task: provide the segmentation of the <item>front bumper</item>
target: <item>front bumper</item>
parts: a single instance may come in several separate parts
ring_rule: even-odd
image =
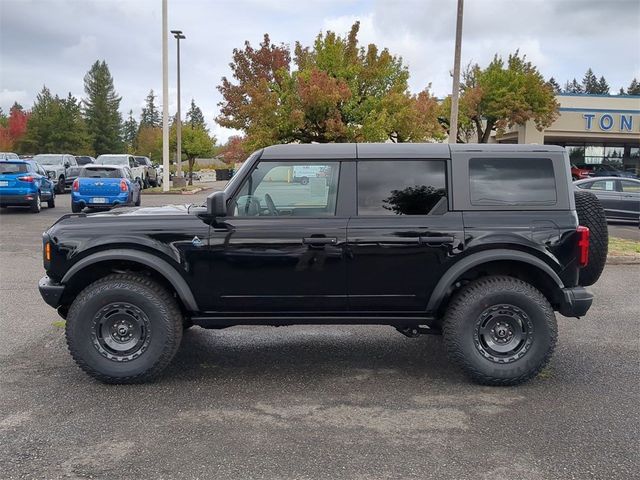
[[[583,287],[575,287],[571,288],[566,288],[562,289],[563,299],[558,311],[564,316],[569,317],[581,317],[585,315],[591,306],[593,299],[593,295],[590,291]]]
[[[65,286],[54,281],[47,276],[43,276],[40,280],[38,285],[39,291],[42,297],[47,304],[57,309],[60,305],[60,301],[64,291]]]

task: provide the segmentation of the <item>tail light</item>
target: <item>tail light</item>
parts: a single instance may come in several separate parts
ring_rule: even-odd
[[[584,267],[588,265],[589,259],[589,254],[590,232],[588,227],[582,226],[577,226],[578,242],[577,241],[578,248],[578,259],[580,267]]]
[[[123,178],[120,183],[120,189],[122,192],[126,192],[128,191],[128,187],[126,182]]]
[[[77,179],[76,178],[73,182],[72,187],[72,191],[79,191],[79,180]]]
[[[17,177],[17,180],[30,183],[34,182],[34,177],[29,175],[27,176],[23,176]]]

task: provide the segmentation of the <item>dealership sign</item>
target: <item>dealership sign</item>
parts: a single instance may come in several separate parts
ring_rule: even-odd
[[[624,132],[633,132],[640,131],[640,119],[637,115],[618,113],[586,113],[582,115],[585,122],[585,130],[589,131],[594,130]]]

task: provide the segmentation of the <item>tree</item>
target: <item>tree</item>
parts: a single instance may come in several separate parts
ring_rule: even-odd
[[[603,76],[601,76],[598,82],[598,84],[597,93],[603,95],[607,95],[610,93],[610,89],[608,84],[606,80]]]
[[[245,146],[246,142],[246,138],[239,136],[230,136],[220,153],[225,162],[231,166],[237,163],[241,163],[249,156]]]
[[[6,114],[4,112],[1,106],[0,109],[0,127],[5,127],[7,126],[8,118]]]
[[[589,94],[599,94],[599,85],[598,80],[591,68],[589,68],[585,74],[582,81],[583,89],[584,93]]]
[[[191,185],[193,184],[191,176],[196,158],[203,157],[212,156],[214,151],[216,141],[215,137],[210,136],[204,128],[193,126],[187,123],[182,128],[181,144],[182,154],[188,160],[188,184]],[[172,149],[176,149],[176,131],[174,127],[172,133],[170,145]]]
[[[634,78],[627,89],[627,94],[630,95],[640,95],[640,82],[635,78]]]
[[[484,70],[477,64],[468,67],[463,74],[461,85],[460,112],[468,118],[462,118],[460,122],[471,121],[475,127],[478,142],[487,143],[493,130],[500,132],[511,126],[533,120],[538,130],[542,130],[552,124],[558,116],[559,105],[555,98],[553,88],[547,83],[534,65],[517,51],[508,57],[506,64],[497,54],[491,63]]]
[[[625,95],[626,93],[623,87],[622,86],[619,90],[618,95]]]
[[[186,115],[186,123],[193,127],[198,127],[208,131],[205,119],[201,109],[196,105],[194,99],[191,100],[190,108]]]
[[[142,126],[138,130],[135,142],[135,152],[137,155],[146,156],[153,160],[154,159],[159,161],[162,157],[162,130],[160,127]]]
[[[136,121],[133,117],[133,111],[130,109],[128,119],[123,123],[123,133],[122,135],[125,146],[125,150],[128,152],[131,152],[135,150],[136,139],[138,132],[138,125]]]
[[[564,89],[564,93],[575,94],[579,94],[584,93],[584,91],[582,85],[574,78],[571,82],[567,81],[565,84]]]
[[[143,107],[139,126],[140,128],[145,127],[162,127],[162,120],[160,112],[158,108],[155,104],[156,97],[153,90],[150,91],[146,98],[145,102],[145,107]]]
[[[26,133],[29,113],[24,111],[23,107],[16,102],[10,109],[10,114],[0,126],[0,150],[5,151],[20,150],[20,144]]]
[[[547,83],[553,90],[555,94],[560,94],[561,92],[561,88],[560,86],[554,78],[555,77],[551,77]]]
[[[408,90],[408,71],[400,58],[372,44],[365,48],[358,45],[359,22],[355,22],[346,38],[329,31],[318,35],[313,46],[303,47],[298,41],[295,46],[293,64],[288,46],[272,44],[268,34],[256,49],[246,42],[243,49],[234,49],[231,67],[234,83],[224,76],[218,89],[222,94],[221,113],[216,120],[222,126],[243,131],[246,137],[246,149],[255,149],[272,143],[303,142],[392,141],[424,141],[441,135],[442,131],[437,119],[437,103],[425,90],[414,96]]]
[[[97,155],[104,153],[111,153],[119,151],[122,147],[121,135],[122,127],[122,119],[118,109],[122,98],[117,95],[113,83],[113,79],[105,60],[101,61],[96,61],[85,76],[84,81],[85,92],[88,97],[83,100],[84,106],[84,113],[89,134],[91,138],[93,149]]]
[[[66,98],[60,99],[57,95],[53,97],[46,85],[37,96],[26,125],[26,132],[20,143],[20,149],[32,153],[74,153],[83,154],[92,153],[91,143],[81,111],[81,103],[69,93]]]

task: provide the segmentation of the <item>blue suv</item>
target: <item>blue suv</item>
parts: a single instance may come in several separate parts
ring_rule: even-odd
[[[46,201],[49,208],[55,208],[55,197],[54,184],[48,177],[44,169],[36,161],[18,160],[0,160],[0,206],[4,208],[10,206],[29,206],[32,213],[40,213],[42,201]]]

